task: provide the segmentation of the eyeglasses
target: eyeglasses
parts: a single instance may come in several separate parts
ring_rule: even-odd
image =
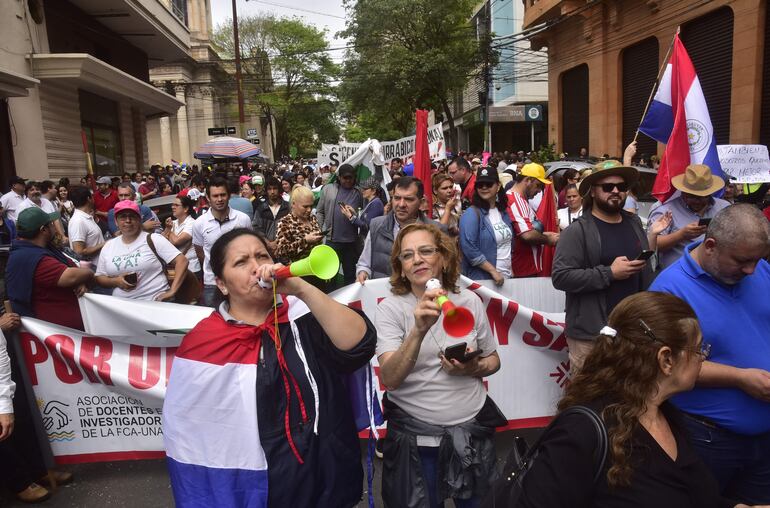
[[[426,260],[434,257],[439,251],[438,247],[425,246],[417,248],[417,252],[421,258]],[[402,263],[412,262],[415,256],[415,252],[410,250],[401,252],[398,257]]]
[[[699,347],[689,347],[685,346],[680,348],[680,349],[692,352],[701,356],[704,361],[710,356],[711,348],[711,344],[705,343],[702,342]],[[665,342],[658,339],[655,335],[650,327],[641,318],[638,323],[646,336],[654,342],[657,342],[662,344],[671,346]]]
[[[121,214],[117,216],[116,215],[116,220],[123,221],[130,221],[139,220],[139,216],[136,215],[132,213],[124,213],[126,214]]]
[[[604,193],[608,193],[612,192],[616,187],[619,192],[627,192],[629,186],[624,181],[619,183],[611,183],[595,184],[594,187],[600,187]]]
[[[491,188],[497,183],[493,182],[476,182],[476,187],[480,189]]]

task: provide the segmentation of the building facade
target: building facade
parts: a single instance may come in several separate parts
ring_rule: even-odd
[[[15,0],[4,2],[5,11],[0,24],[0,82],[3,110],[0,115],[0,160],[3,185],[12,174],[39,180],[66,177],[77,180],[86,174],[90,163],[96,175],[114,175],[146,168],[148,163],[146,119],[175,113],[182,103],[149,83],[149,67],[156,63],[184,58],[189,50],[190,33],[183,21],[157,0]]]
[[[223,62],[211,44],[212,25],[210,0],[185,0],[187,5],[181,5],[187,17],[190,31],[190,57],[152,67],[150,71],[150,80],[155,86],[172,94],[180,101],[184,103],[174,115],[148,120],[147,128],[150,162],[166,165],[174,161],[193,163],[193,153],[212,136],[207,133],[210,128],[236,127],[234,136],[248,139],[261,148],[265,157],[272,158],[272,147],[271,132],[266,118],[255,115],[247,115],[243,133],[238,123],[234,68],[230,62]],[[160,0],[170,7],[175,0]]]
[[[489,109],[489,136],[491,150],[495,152],[530,150],[548,142],[546,125],[548,89],[547,84],[547,56],[545,50],[533,50],[521,35],[524,15],[524,6],[520,0],[489,0],[479,4],[472,18],[479,38],[490,29],[493,37],[492,45],[499,55],[498,63],[489,70],[489,91],[484,95],[486,86],[482,68],[478,71],[479,76],[469,80],[463,92],[456,96],[453,103],[459,150],[481,151],[484,146],[485,132],[485,100]],[[534,121],[529,118],[527,106],[536,106],[541,116]]]
[[[717,144],[769,143],[770,139],[770,23],[767,0],[716,0],[695,2],[687,0],[593,0],[524,0],[524,26],[537,34],[532,36],[532,49],[548,48],[549,110],[548,135],[560,151],[576,154],[581,147],[586,147],[592,155],[609,154],[617,157],[633,138],[641,121],[645,106],[677,29],[697,72],[708,105]],[[638,140],[638,154],[662,153],[663,147],[640,133]]]

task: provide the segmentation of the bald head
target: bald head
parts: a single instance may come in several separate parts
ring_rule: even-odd
[[[770,247],[770,223],[760,210],[751,204],[736,204],[723,209],[713,218],[707,230],[706,239],[713,238],[720,246],[731,247],[747,242],[763,244]]]
[[[763,214],[754,206],[747,204],[736,204],[728,207],[719,212],[710,223],[704,240],[693,253],[701,267],[715,279],[727,285],[737,284],[744,278],[753,274],[758,262],[767,255],[770,248],[770,224]]]

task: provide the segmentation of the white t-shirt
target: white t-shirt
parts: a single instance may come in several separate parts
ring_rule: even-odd
[[[178,236],[184,233],[188,234],[192,239],[193,231],[193,225],[195,221],[193,217],[188,215],[185,220],[185,221],[180,224],[178,219],[173,219],[173,233]],[[194,248],[192,243],[184,254],[189,263],[188,266],[188,270],[192,272],[196,272],[200,271],[201,267]]]
[[[42,209],[45,213],[53,213],[58,211],[51,201],[45,198],[41,198],[41,204],[39,205],[35,203],[31,200],[29,198],[25,198],[18,206],[16,210],[17,217],[24,210],[28,208],[35,207]]]
[[[579,217],[582,213],[582,207],[575,212],[570,212],[568,208],[564,208],[557,210],[557,214],[559,222],[559,226],[562,230],[566,228]]]
[[[170,287],[159,260],[152,251],[146,241],[148,233],[142,231],[135,241],[129,244],[124,243],[121,236],[112,239],[107,242],[101,251],[96,271],[97,276],[103,275],[112,276],[133,272],[137,272],[137,285],[133,290],[125,291],[119,288],[114,288],[112,295],[120,297],[142,300],[153,300]],[[159,256],[168,264],[181,253],[167,239],[158,234],[153,234],[152,239]]]
[[[496,270],[502,275],[507,278],[513,277],[511,256],[512,236],[513,238],[511,227],[505,223],[499,210],[492,206],[489,210],[489,219],[493,229],[497,246],[496,259]]]
[[[17,194],[13,190],[3,195],[0,199],[0,203],[5,211],[7,217],[15,223],[17,219],[19,211],[18,207],[26,198],[22,195]]]
[[[218,238],[223,234],[237,228],[245,228],[252,229],[251,219],[247,215],[242,212],[229,208],[229,213],[227,219],[221,223],[215,218],[210,210],[205,213],[196,219],[193,225],[193,246],[201,246],[204,252],[204,285],[215,285],[215,277],[210,267],[210,254],[211,248]]]
[[[457,305],[467,307],[477,318],[468,336],[458,339],[447,336],[443,328],[443,316],[434,324],[422,342],[415,366],[399,387],[388,392],[389,398],[410,415],[431,424],[444,425],[456,425],[472,419],[483,406],[486,398],[486,391],[481,379],[467,376],[451,376],[442,369],[438,352],[463,341],[474,350],[483,349],[482,358],[496,351],[496,341],[493,336],[483,304],[476,294],[464,288],[459,294],[451,293],[447,296]],[[375,327],[377,331],[376,355],[396,351],[415,324],[414,311],[418,301],[413,293],[402,295],[392,295],[382,300],[375,315]]]
[[[74,242],[83,242],[88,248],[97,246],[104,241],[103,235],[101,230],[94,220],[93,216],[77,208],[73,213],[67,227],[70,247],[74,250],[73,246]],[[89,259],[96,265],[99,259],[99,252]]]

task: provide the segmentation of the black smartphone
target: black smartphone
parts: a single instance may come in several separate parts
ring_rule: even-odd
[[[649,259],[654,255],[654,251],[652,250],[643,250],[635,260],[641,260],[645,261]]]
[[[136,285],[138,279],[137,274],[136,272],[132,272],[124,275],[124,280],[128,283],[132,285]]]
[[[337,205],[341,207],[345,207],[347,205],[343,202],[337,202]]]
[[[702,226],[701,227],[709,225],[712,219],[710,218],[701,218],[698,223],[698,226]]]
[[[444,351],[444,357],[448,360],[454,359],[462,363],[465,363],[470,360],[481,354],[484,351],[480,349],[467,353],[466,354],[467,343],[463,342],[453,346],[447,347]]]

